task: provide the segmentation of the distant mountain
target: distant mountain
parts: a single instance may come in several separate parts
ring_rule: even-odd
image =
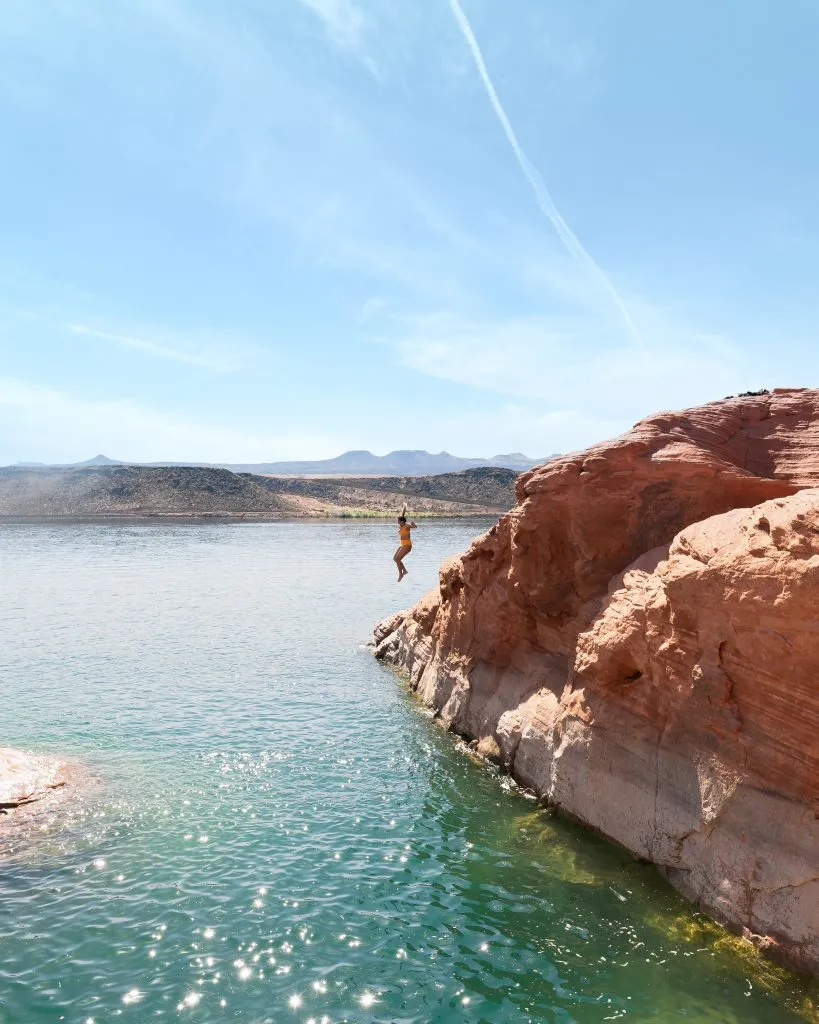
[[[394,451],[384,456],[378,456],[366,450],[352,450],[332,459],[309,461],[289,461],[249,464],[177,462],[127,463],[100,454],[89,460],[72,464],[73,468],[101,466],[144,465],[156,467],[163,466],[180,466],[227,469],[236,472],[280,476],[427,476],[485,467],[509,469],[519,473],[548,461],[554,455],[534,460],[518,452],[486,458],[462,458],[443,452],[434,454],[421,450],[404,450]],[[19,463],[20,466],[36,467],[44,464]]]
[[[102,454],[99,454],[94,457],[85,461],[73,464],[78,467],[85,466],[103,466],[122,465],[123,463],[118,460],[112,459]]]
[[[515,470],[521,472],[548,460],[552,456],[541,459],[531,459],[519,453],[494,456],[490,458],[462,458],[443,452],[434,454],[421,450],[404,450],[394,451],[384,456],[378,456],[366,450],[354,450],[327,460],[280,462],[248,465],[229,465],[225,467],[238,471],[277,475],[319,475],[418,476],[433,475],[483,467],[495,467]]]

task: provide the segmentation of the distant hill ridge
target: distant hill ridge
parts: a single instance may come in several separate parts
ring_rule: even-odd
[[[277,475],[344,476],[417,476],[434,475],[484,467],[504,468],[521,472],[548,461],[552,456],[539,459],[532,459],[520,453],[512,453],[484,458],[463,458],[444,452],[435,454],[422,450],[397,450],[380,457],[367,450],[351,450],[331,459],[290,461],[250,464],[241,464],[189,462],[161,462],[143,463],[125,462],[100,454],[91,459],[69,465],[75,468],[93,466],[135,465],[154,466],[184,466],[227,469],[236,472]],[[56,468],[34,463],[18,463],[19,467],[36,468]]]
[[[219,467],[90,464],[66,467],[0,467],[0,517],[165,516],[208,516],[280,518],[327,516],[395,516],[405,503],[412,515],[476,516],[497,515],[514,505],[516,472],[502,467],[481,467],[441,475],[362,477],[328,477],[280,476],[239,473]]]

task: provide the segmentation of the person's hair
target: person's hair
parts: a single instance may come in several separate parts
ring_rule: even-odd
[[[406,522],[406,516],[402,515],[398,516],[398,521],[404,523]]]

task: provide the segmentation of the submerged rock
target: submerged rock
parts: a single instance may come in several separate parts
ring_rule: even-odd
[[[77,814],[81,815],[89,795],[100,782],[86,766],[75,759],[43,755],[9,748],[0,748],[0,863],[21,856],[27,857],[53,848],[53,842]]]
[[[793,390],[746,396],[643,421],[622,437],[531,471],[518,480],[518,505],[463,555],[443,564],[439,589],[376,629],[376,656],[408,674],[411,684],[451,729],[471,738],[547,802],[659,865],[671,882],[705,910],[790,966],[819,973],[819,522],[819,461],[819,391]]]
[[[0,813],[40,800],[54,790],[66,784],[68,764],[61,759],[37,755],[12,748],[0,748]]]

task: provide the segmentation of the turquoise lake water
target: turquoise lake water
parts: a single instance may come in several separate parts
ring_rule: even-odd
[[[15,836],[11,855],[0,861],[0,1021],[18,1024],[178,1021],[306,1024],[472,1022],[779,1024],[807,1019],[805,984],[738,952],[646,867],[598,838],[540,809],[446,734],[366,649],[373,624],[434,586],[441,558],[465,548],[480,523],[421,523],[403,584],[394,582],[394,525],[348,521],[339,523],[5,525],[0,530],[0,743],[77,756],[100,778],[80,805],[49,822],[35,838]]]

